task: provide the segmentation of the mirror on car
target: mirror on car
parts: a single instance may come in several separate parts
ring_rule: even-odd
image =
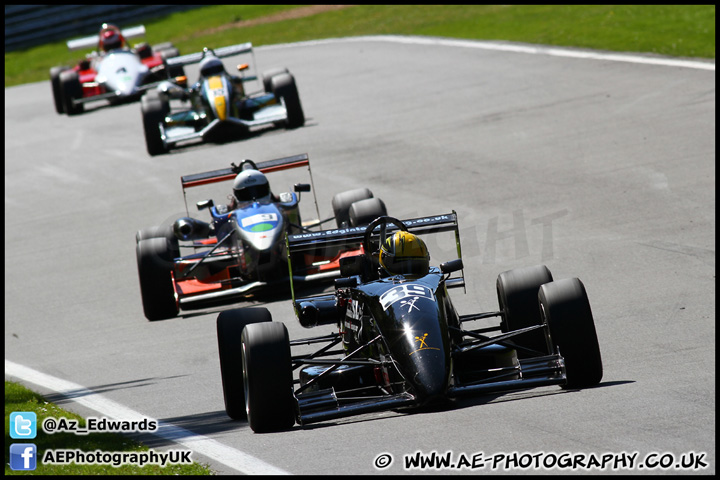
[[[440,264],[440,271],[446,274],[458,271],[463,269],[463,264],[462,259],[456,259],[454,260],[450,261]]]
[[[334,284],[336,289],[343,288],[352,288],[358,286],[357,277],[350,277],[348,278],[339,278],[335,279]]]
[[[294,191],[297,192],[310,192],[311,188],[310,184],[307,184],[299,183],[294,185]]]
[[[197,202],[197,206],[198,210],[202,210],[205,209],[210,208],[215,205],[212,199],[207,199],[209,200],[205,200]]]

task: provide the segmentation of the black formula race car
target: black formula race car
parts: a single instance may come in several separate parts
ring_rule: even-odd
[[[336,330],[316,337],[290,340],[284,323],[274,321],[266,308],[248,308],[223,311],[216,320],[226,413],[233,419],[247,418],[254,432],[285,430],[294,426],[376,411],[417,407],[464,396],[556,385],[566,388],[582,388],[600,383],[603,367],[592,313],[583,283],[577,278],[555,280],[546,266],[521,268],[501,273],[497,280],[499,311],[460,315],[454,307],[447,290],[465,286],[456,213],[400,221],[391,217],[380,217],[366,227],[289,236],[289,252],[313,251],[321,246],[362,243],[362,253],[341,260],[341,278],[336,279],[334,293],[294,299],[293,303],[297,318],[305,328],[334,324]],[[399,230],[419,235],[450,231],[455,233],[459,258],[432,268],[423,276],[383,275],[376,254],[388,235]],[[471,323],[499,317],[499,325],[468,328]],[[291,350],[308,349],[312,351],[292,354]]]
[[[335,248],[320,248],[294,255],[291,269],[288,264],[285,235],[316,231],[334,218],[338,227],[366,225],[379,216],[387,214],[385,204],[366,187],[336,194],[332,199],[333,217],[319,220],[319,208],[315,197],[316,220],[302,221],[300,207],[301,192],[314,192],[308,154],[302,154],[257,163],[247,160],[227,168],[181,177],[187,215],[176,219],[170,224],[144,228],[136,233],[136,253],[141,297],[145,316],[150,321],[173,318],[182,310],[198,309],[238,302],[255,293],[287,283],[290,274],[296,282],[315,282],[331,280],[339,275],[339,259],[347,255],[353,255],[360,246],[346,243]],[[234,198],[230,205],[206,199],[197,202],[197,210],[208,210],[210,219],[206,221],[190,217],[187,205],[188,189],[222,183],[226,194],[232,192],[239,177],[250,184],[243,192],[259,192],[256,178],[264,182],[265,193],[240,199]],[[292,192],[272,193],[266,174],[307,166],[311,184],[296,183]],[[181,249],[190,252],[181,256]]]

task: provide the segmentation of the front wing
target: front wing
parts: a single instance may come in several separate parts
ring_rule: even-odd
[[[394,361],[387,357],[381,361],[373,358],[360,358],[355,354],[367,348],[373,343],[382,339],[381,335],[341,358],[326,358],[345,351],[330,349],[340,342],[340,334],[290,341],[291,347],[319,343],[328,344],[311,354],[292,356],[292,368],[296,369],[304,365],[315,365],[321,368],[321,373],[308,382],[294,389],[294,397],[296,404],[296,420],[302,425],[362,414],[423,405],[423,400],[409,391],[401,391],[397,393],[364,394],[358,393],[372,386],[366,382],[362,385],[338,385],[310,388],[315,381],[343,367],[374,369],[376,377],[383,368],[394,368]],[[516,365],[502,369],[489,368],[485,379],[463,383],[454,380],[446,389],[445,397],[451,399],[535,388],[545,386],[564,385],[567,380],[564,359],[560,353],[520,360]],[[512,337],[543,326],[536,326],[488,338],[484,343],[488,345],[499,344]],[[453,357],[463,353],[454,350]],[[498,312],[493,312],[479,316],[493,315]],[[348,374],[344,373],[339,378]]]
[[[267,106],[256,112],[253,120],[249,120],[233,117],[229,117],[224,120],[214,119],[207,125],[199,131],[195,131],[194,127],[182,126],[183,125],[168,127],[162,123],[159,125],[163,142],[167,148],[171,148],[182,142],[200,139],[204,141],[217,130],[231,126],[241,129],[248,129],[261,126],[268,125],[287,120],[287,110],[283,104],[280,103]]]

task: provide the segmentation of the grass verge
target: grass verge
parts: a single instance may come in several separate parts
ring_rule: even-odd
[[[626,52],[640,52],[680,57],[715,58],[715,5],[360,5],[328,10],[298,18],[283,14],[303,7],[295,5],[215,5],[146,20],[147,40],[150,44],[171,41],[184,53],[199,51],[206,46],[215,47],[250,41],[256,46],[337,37],[384,34],[421,35],[480,40],[498,40]],[[63,64],[69,65],[81,58],[82,52],[69,53],[63,41],[5,54],[5,87],[47,79],[50,67]]]
[[[79,450],[86,452],[150,452],[147,447],[123,435],[112,433],[96,433],[85,435],[79,435],[71,433],[61,433],[47,434],[42,431],[42,422],[49,417],[77,420],[81,429],[87,425],[85,419],[46,401],[41,395],[37,394],[17,383],[5,381],[5,475],[21,475],[25,474],[44,475],[207,475],[214,474],[208,467],[195,462],[189,465],[177,464],[163,466],[148,464],[142,467],[135,465],[124,465],[117,467],[110,465],[79,465],[74,463],[66,465],[58,465],[44,464],[41,460],[37,460],[37,468],[33,471],[11,470],[9,457],[10,445],[14,443],[31,443],[37,445],[37,459],[42,459],[46,451],[59,449],[70,450]],[[35,412],[37,419],[37,436],[33,439],[15,439],[10,437],[10,416],[11,412]]]

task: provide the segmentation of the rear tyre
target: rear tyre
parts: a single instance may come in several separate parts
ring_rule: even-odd
[[[76,71],[72,70],[67,70],[60,73],[59,76],[60,89],[64,112],[69,115],[74,115],[82,113],[84,110],[84,104],[73,104],[73,100],[81,99],[83,95],[82,91],[82,87],[79,81],[79,77]]]
[[[168,49],[171,48],[175,48],[173,43],[171,42],[163,42],[152,46],[153,51],[158,52],[162,50]]]
[[[347,228],[350,224],[349,211],[353,203],[363,200],[373,198],[373,193],[367,188],[361,188],[336,194],[332,200],[332,207],[338,228]]]
[[[499,305],[502,312],[501,331],[507,332],[542,324],[542,320],[538,298],[538,293],[540,286],[553,280],[552,276],[548,268],[542,265],[515,269],[501,273],[498,277],[496,285]],[[509,339],[518,347],[518,358],[527,358],[549,354],[544,328],[533,331]]]
[[[179,50],[170,43],[169,46],[165,48],[158,51],[163,59],[166,60],[171,58],[178,57],[180,54]],[[185,76],[184,66],[180,65],[168,66],[165,62],[165,67],[167,71],[167,75],[169,78],[173,78],[181,76]]]
[[[163,59],[173,58],[179,56],[179,51],[176,47],[172,46],[170,46],[159,51],[160,54]]]
[[[601,381],[603,374],[602,360],[591,308],[583,283],[578,278],[570,278],[552,282],[541,286],[538,294],[541,313],[549,326],[552,343],[558,348],[565,361],[567,377],[565,388],[581,388],[596,385]]]
[[[57,114],[64,114],[64,109],[63,100],[60,82],[60,74],[65,71],[70,69],[66,66],[57,66],[50,69],[51,86],[53,97],[54,104]]]
[[[176,258],[180,256],[179,240],[175,235],[171,226],[152,226],[154,227],[149,227],[139,230],[136,234],[136,243],[149,238],[165,238],[168,243],[168,247],[173,258]]]
[[[169,150],[162,137],[160,125],[164,123],[166,117],[170,110],[167,98],[156,91],[149,91],[141,98],[141,108],[146,145],[148,153],[153,156],[165,153]]]
[[[246,409],[243,376],[242,353],[242,333],[245,326],[250,324],[272,322],[271,314],[267,308],[241,308],[221,312],[217,319],[217,330],[218,344],[225,409],[229,417],[235,420],[246,419]]]
[[[369,198],[352,203],[348,213],[350,225],[351,227],[365,226],[369,225],[372,221],[379,217],[388,215],[384,202],[378,198]]]
[[[266,93],[272,93],[272,87],[271,82],[271,78],[279,74],[285,73],[289,73],[289,70],[286,68],[274,68],[267,71],[263,72],[262,77],[263,86]]]
[[[286,126],[291,129],[300,127],[305,124],[305,119],[294,77],[288,73],[282,73],[271,77],[270,81],[272,93],[278,98],[282,98],[286,108],[287,114]]]
[[[148,238],[137,243],[136,251],[140,289],[144,313],[147,319],[151,321],[161,320],[176,317],[179,311],[172,276],[174,260],[174,253],[165,238]]]
[[[242,347],[245,399],[248,421],[253,431],[258,433],[291,429],[295,422],[292,383],[291,357],[288,333],[284,324],[280,322],[247,325],[242,334]]]

